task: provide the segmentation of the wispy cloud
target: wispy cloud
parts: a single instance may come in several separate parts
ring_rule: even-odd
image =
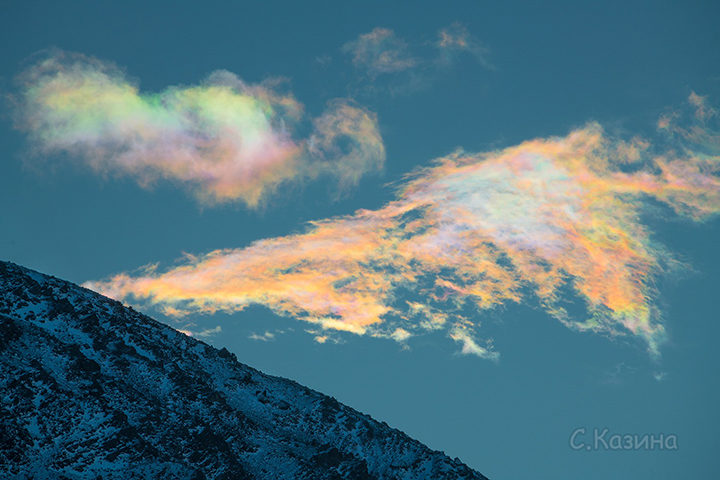
[[[379,131],[376,115],[346,100],[342,99],[330,102],[326,111],[319,117],[314,120],[314,131],[306,145],[306,153],[314,160],[306,165],[307,174],[314,177],[331,172],[337,179],[341,188],[355,186],[362,176],[368,172],[380,170],[383,166],[385,158],[385,148]]]
[[[499,353],[492,350],[492,347],[486,347],[479,345],[470,333],[459,325],[457,325],[449,331],[449,337],[462,345],[460,353],[464,355],[474,355],[484,359],[487,359],[495,361],[499,360]]]
[[[361,35],[356,39],[345,44],[342,49],[345,52],[351,54],[353,65],[366,71],[373,78],[378,75],[403,71],[415,67],[419,62],[410,55],[407,43],[401,39],[390,29],[378,27],[367,33]]]
[[[490,69],[494,68],[488,59],[489,55],[489,49],[474,36],[469,31],[465,25],[457,22],[438,31],[438,39],[436,45],[440,52],[440,61],[445,64],[452,64],[460,53],[468,53],[484,66]]]
[[[599,379],[600,383],[608,385],[620,385],[626,382],[631,377],[637,374],[638,370],[636,367],[629,365],[624,362],[619,362],[610,369],[605,370],[599,374]]]
[[[695,108],[695,115],[699,120],[704,121],[712,117],[717,115],[717,111],[709,105],[708,106],[707,97],[699,95],[693,91],[690,95],[688,100]]]
[[[591,123],[565,136],[531,140],[502,150],[480,153],[457,151],[409,175],[397,190],[397,198],[378,210],[361,210],[351,215],[314,221],[304,233],[258,241],[245,248],[218,250],[199,257],[189,257],[184,264],[164,272],[153,270],[135,275],[123,274],[87,286],[112,297],[154,305],[176,314],[240,311],[252,304],[263,304],[281,315],[292,316],[328,332],[337,331],[406,341],[409,336],[429,331],[443,331],[461,345],[462,353],[497,359],[492,342],[482,340],[478,314],[466,319],[468,306],[482,312],[510,302],[527,302],[541,306],[570,329],[643,338],[650,351],[656,354],[666,335],[663,319],[654,301],[656,279],[675,264],[671,254],[653,240],[651,229],[640,221],[648,206],[663,203],[673,212],[694,221],[704,220],[720,212],[719,144],[694,144],[693,139],[718,139],[706,122],[682,131],[694,133],[688,136],[671,135],[667,144],[634,138],[630,141],[609,137],[598,124]],[[582,317],[563,308],[568,300],[582,299],[587,311]]]
[[[269,341],[274,341],[275,339],[275,335],[274,333],[269,331],[265,331],[264,333],[260,334],[253,332],[248,338],[253,340],[266,342]]]
[[[205,338],[213,336],[222,332],[222,329],[220,325],[212,328],[205,329],[200,331],[195,331],[187,329],[178,329],[178,331],[186,335],[196,337]]]
[[[432,77],[436,76],[439,72],[456,64],[463,54],[467,54],[489,70],[494,68],[489,60],[489,49],[462,24],[457,22],[438,31],[436,39],[432,41],[408,42],[399,36],[391,29],[378,27],[370,32],[359,35],[357,39],[347,43],[342,47],[342,51],[350,55],[354,66],[363,74],[363,79],[372,81],[374,90],[378,87],[380,80],[395,82],[390,90],[394,92],[413,91],[429,84]]]
[[[56,51],[21,75],[22,93],[15,99],[17,127],[29,133],[33,146],[41,155],[62,152],[81,160],[95,171],[128,175],[146,187],[159,179],[173,180],[189,186],[202,202],[213,203],[241,200],[253,208],[282,183],[335,175],[344,187],[354,184],[363,174],[382,168],[385,152],[374,114],[347,100],[333,100],[326,112],[315,120],[316,129],[309,140],[294,138],[293,129],[303,118],[303,107],[292,95],[280,92],[271,84],[250,85],[228,71],[216,71],[198,86],[168,88],[159,93],[144,93],[115,66],[90,57]],[[339,145],[347,145],[341,152]]]

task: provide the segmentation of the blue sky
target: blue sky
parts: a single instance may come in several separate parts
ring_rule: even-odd
[[[597,121],[609,139],[643,138],[667,154],[656,128],[661,117],[688,123],[700,117],[688,100],[694,92],[710,110],[720,97],[720,55],[716,7],[709,2],[607,2],[584,6],[574,2],[456,2],[452,4],[405,2],[211,2],[206,4],[77,2],[69,6],[46,2],[3,2],[0,29],[0,88],[16,102],[7,108],[0,133],[4,152],[0,173],[0,257],[79,283],[104,279],[157,262],[162,273],[182,264],[181,255],[248,247],[252,242],[308,232],[307,222],[353,214],[358,208],[378,212],[400,198],[405,175],[461,148],[466,152],[497,152],[529,140],[554,136],[565,146],[567,135]],[[676,199],[660,196],[642,204],[642,218],[627,225],[644,225],[660,259],[670,252],[687,267],[652,276],[656,293],[648,304],[659,312],[665,334],[655,357],[647,352],[653,333],[620,336],[568,328],[535,301],[503,301],[490,308],[461,307],[460,311],[441,312],[468,319],[478,331],[477,344],[499,353],[498,361],[462,352],[463,343],[451,337],[456,330],[416,332],[405,342],[341,332],[305,322],[271,302],[212,315],[197,311],[179,321],[146,304],[140,306],[155,317],[196,334],[209,331],[202,339],[235,352],[240,360],[269,373],[286,376],[328,394],[462,460],[492,478],[623,478],[710,477],[719,471],[716,406],[720,400],[717,314],[713,298],[720,278],[717,218],[675,215]],[[293,169],[281,169],[284,181],[264,192],[259,209],[249,205],[244,190],[231,190],[229,201],[199,201],[198,193],[228,192],[215,183],[168,172],[138,153],[136,170],[117,168],[105,129],[92,149],[76,149],[88,142],[85,130],[70,147],[51,135],[52,122],[28,123],[28,79],[21,77],[44,59],[65,55],[63,68],[79,59],[70,51],[119,68],[110,78],[138,86],[141,95],[206,84],[209,74],[223,69],[249,85],[295,98],[304,110],[293,126],[285,117],[273,119],[271,133],[292,129],[289,139],[300,153],[289,155]],[[577,427],[608,429],[612,433],[678,435],[677,451],[573,451],[568,438]],[[346,119],[366,119],[381,137],[382,155],[366,129],[356,135],[334,136]],[[423,302],[425,290],[413,290],[404,298],[400,287],[394,299]],[[569,319],[586,318],[577,301],[568,307]],[[704,208],[714,213],[720,208],[710,190]],[[145,187],[139,172],[155,172],[155,181]],[[239,251],[240,258],[263,254],[257,249]],[[352,172],[354,181],[342,185],[342,172]],[[506,215],[502,206],[482,212]],[[704,148],[717,156],[716,142]],[[317,168],[319,157],[331,167]]]

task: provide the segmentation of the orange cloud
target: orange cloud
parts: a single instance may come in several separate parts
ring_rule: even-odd
[[[405,341],[420,332],[442,330],[462,346],[462,353],[497,359],[492,342],[480,340],[480,322],[458,315],[466,305],[482,311],[510,302],[535,302],[571,329],[617,335],[633,335],[644,340],[653,354],[665,338],[664,322],[654,302],[654,281],[674,260],[652,237],[651,232],[640,220],[648,200],[665,204],[676,213],[697,222],[720,212],[720,156],[680,145],[660,150],[639,137],[627,142],[608,137],[598,124],[590,124],[565,136],[533,140],[502,150],[476,154],[457,151],[408,176],[397,191],[397,198],[378,210],[360,210],[351,215],[312,222],[305,233],[257,241],[246,248],[222,250],[187,259],[185,264],[161,273],[153,269],[135,276],[124,274],[86,285],[109,296],[157,306],[173,314],[237,312],[252,304],[265,305],[280,314],[315,324],[326,331],[342,331]],[[587,314],[583,319],[572,316],[562,307],[569,293],[585,302]]]

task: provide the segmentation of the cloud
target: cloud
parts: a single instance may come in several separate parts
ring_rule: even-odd
[[[398,342],[403,342],[408,339],[412,336],[412,334],[406,330],[398,327],[390,334],[390,338],[391,338]]]
[[[599,377],[601,383],[608,385],[620,385],[626,382],[628,378],[636,375],[638,371],[637,368],[624,362],[619,362],[611,368],[600,373]]]
[[[28,132],[37,154],[66,153],[81,160],[96,172],[129,175],[145,187],[162,178],[188,185],[200,200],[209,204],[240,200],[250,207],[256,207],[282,183],[326,176],[336,176],[343,186],[353,185],[362,175],[382,168],[385,154],[375,115],[347,100],[333,100],[326,112],[316,119],[311,141],[294,138],[293,129],[303,118],[303,107],[292,95],[278,92],[271,83],[250,85],[228,71],[215,71],[200,86],[170,87],[159,93],[144,93],[115,66],[90,57],[55,51],[20,75],[22,93],[15,98],[17,127]],[[347,151],[340,151],[339,144],[347,144]]]
[[[464,355],[474,355],[484,359],[487,359],[495,361],[499,361],[499,353],[494,351],[490,348],[484,347],[478,344],[474,338],[466,331],[457,325],[456,327],[449,332],[449,337],[457,342],[461,343],[462,347],[460,353]]]
[[[658,130],[682,141],[694,144],[705,154],[714,155],[720,154],[720,133],[717,128],[712,127],[718,120],[718,110],[708,105],[707,97],[691,92],[688,98],[688,103],[692,107],[689,112],[688,109],[673,110],[661,115],[657,123]]]
[[[375,114],[346,100],[335,100],[330,102],[327,111],[314,121],[314,131],[309,140],[306,150],[315,161],[307,166],[310,176],[316,176],[331,171],[337,178],[341,188],[355,185],[365,173],[380,170],[383,166],[385,158],[385,150],[382,138],[379,132]]]
[[[379,27],[344,45],[341,51],[351,55],[353,65],[359,70],[363,72],[364,80],[370,80],[376,89],[381,79],[390,82],[390,92],[404,92],[413,91],[429,85],[431,79],[443,70],[454,65],[463,54],[468,54],[487,69],[495,69],[489,61],[489,49],[484,45],[461,23],[457,22],[439,30],[435,41],[409,43],[397,36],[393,30]]]
[[[269,341],[274,341],[275,339],[275,334],[272,332],[266,331],[262,334],[257,334],[253,332],[248,338],[253,340],[266,342]]]
[[[693,107],[695,107],[695,115],[699,120],[704,121],[711,117],[717,115],[717,111],[711,107],[707,105],[707,99],[705,96],[701,96],[697,94],[693,91],[689,96],[688,100]]]
[[[407,70],[416,66],[418,62],[408,53],[408,46],[405,41],[397,37],[392,30],[378,27],[368,33],[362,34],[355,40],[347,43],[342,47],[343,52],[351,54],[353,64],[357,67],[367,71],[372,78],[382,74],[392,73]]]
[[[157,307],[176,314],[238,312],[253,304],[265,305],[278,314],[308,322],[328,332],[337,331],[406,341],[411,335],[440,330],[462,345],[462,353],[497,359],[492,343],[481,339],[480,315],[466,316],[470,308],[480,313],[516,301],[540,306],[570,329],[614,335],[629,335],[641,339],[655,355],[666,336],[663,319],[654,301],[656,279],[678,264],[667,250],[655,241],[649,227],[640,220],[664,203],[667,212],[700,222],[720,212],[720,156],[707,145],[697,145],[687,140],[714,138],[708,125],[699,125],[708,134],[687,137],[671,134],[667,140],[618,139],[608,136],[598,124],[591,123],[564,136],[530,140],[513,147],[482,153],[454,152],[407,176],[397,189],[396,199],[377,210],[360,210],[350,215],[312,222],[304,233],[260,240],[244,248],[220,250],[188,259],[180,266],[165,271],[151,270],[133,275],[125,273],[86,286],[112,297]],[[580,299],[585,313],[568,312],[566,306]]]
[[[445,64],[449,64],[455,61],[458,53],[467,53],[471,55],[484,66],[490,69],[494,68],[488,60],[489,53],[489,49],[485,46],[474,36],[469,31],[466,26],[457,22],[438,31],[438,39],[436,45],[440,52],[440,61]]]
[[[186,329],[178,329],[178,331],[186,335],[196,337],[205,338],[213,336],[221,332],[222,330],[221,326],[218,326],[200,331],[198,332]]]

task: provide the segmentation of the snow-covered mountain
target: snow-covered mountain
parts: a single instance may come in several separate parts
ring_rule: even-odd
[[[76,479],[486,479],[482,475],[394,429],[317,392],[286,379],[266,375],[237,361],[232,353],[209,346],[103,296],[73,284],[8,263],[0,262],[0,478]]]

